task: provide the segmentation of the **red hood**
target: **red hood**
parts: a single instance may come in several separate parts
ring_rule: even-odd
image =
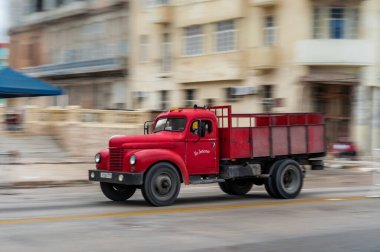
[[[109,143],[109,147],[137,148],[141,149],[142,148],[174,148],[174,142],[183,141],[183,135],[177,132],[175,133],[167,132],[162,132],[158,133],[145,135],[129,136],[114,136],[110,138]]]

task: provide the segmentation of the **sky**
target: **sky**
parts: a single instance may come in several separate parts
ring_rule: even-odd
[[[8,13],[9,15],[9,10],[8,6],[9,0],[0,0],[0,42],[8,42],[9,40],[8,36],[7,35],[7,30],[9,26],[9,20]]]

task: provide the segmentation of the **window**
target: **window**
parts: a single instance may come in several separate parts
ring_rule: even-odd
[[[235,94],[234,96],[233,88],[229,87],[227,88],[225,88],[226,100],[228,102],[233,102],[238,101],[238,98]]]
[[[230,21],[225,21],[217,23],[216,26],[215,38],[216,44],[216,49],[215,47],[216,52],[220,52],[231,51],[235,49],[236,33],[233,20],[228,20]]]
[[[185,50],[184,54],[187,55],[199,55],[203,53],[203,37],[202,30],[201,26],[193,26],[185,28]]]
[[[188,89],[184,90],[185,92],[185,107],[192,107],[196,102],[194,98],[195,90],[193,89]]]
[[[63,0],[56,0],[56,6],[58,7],[64,4],[65,1]]]
[[[321,8],[317,7],[316,6],[313,10],[313,38],[315,39],[319,39],[323,37],[322,34],[322,24],[321,15],[322,13]]]
[[[345,9],[343,8],[331,8],[330,11],[329,25],[330,27],[330,38],[337,39],[341,39],[345,37],[345,25],[346,21],[345,16]]]
[[[273,86],[271,85],[264,85],[262,89],[262,100],[263,110],[265,113],[269,113],[272,111],[273,105]]]
[[[164,72],[169,72],[171,69],[171,49],[170,34],[166,33],[163,34],[162,49],[162,54],[161,71]]]
[[[209,107],[211,107],[215,105],[215,100],[211,98],[207,98],[209,99],[206,99],[206,105]]]
[[[160,93],[160,108],[163,110],[167,109],[170,105],[169,103],[168,96],[169,91],[165,90],[161,90]]]
[[[201,137],[204,137],[212,133],[212,122],[209,120],[197,120],[192,122],[190,129],[190,133],[195,134],[199,134],[199,127],[200,125],[203,129],[204,127],[204,134],[201,135]]]
[[[357,38],[359,35],[359,9],[357,8],[352,8],[348,10],[348,15],[352,17],[349,19],[348,20],[348,27],[351,28],[349,31],[350,32],[348,37],[351,38]]]
[[[276,31],[275,23],[275,19],[273,15],[268,15],[264,17],[264,45],[267,46],[273,46],[275,42],[275,29]]]
[[[156,0],[156,5],[168,5],[169,4],[169,0]]]
[[[153,132],[156,133],[162,131],[180,132],[184,131],[184,130],[186,126],[186,119],[184,118],[160,118],[156,123]]]
[[[325,6],[317,6],[313,8],[313,38],[316,39],[330,38],[331,39],[354,39],[358,38],[359,34],[359,25],[360,19],[359,14],[359,10],[357,7],[333,6],[335,7]]]
[[[149,39],[148,35],[141,35],[140,38],[140,50],[139,54],[140,62],[142,62],[143,63],[148,61],[149,59],[148,53],[149,47]]]
[[[35,3],[35,11],[38,12],[42,12],[44,10],[43,1],[44,0],[36,0]]]

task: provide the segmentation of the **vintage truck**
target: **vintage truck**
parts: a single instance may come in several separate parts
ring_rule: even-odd
[[[154,206],[165,206],[173,204],[178,196],[181,185],[213,183],[218,183],[223,192],[233,195],[246,195],[254,185],[264,185],[269,195],[275,198],[288,199],[295,198],[302,189],[305,170],[305,165],[310,165],[311,169],[323,169],[322,157],[326,154],[324,117],[320,114],[314,113],[248,114],[231,114],[231,106],[219,106],[201,108],[200,107],[175,109],[159,114],[153,122],[144,124],[144,135],[134,136],[114,136],[109,141],[109,147],[99,152],[95,157],[96,169],[89,170],[89,180],[99,181],[102,192],[108,198],[114,201],[125,201],[135,193],[136,189],[141,189],[144,199]]]

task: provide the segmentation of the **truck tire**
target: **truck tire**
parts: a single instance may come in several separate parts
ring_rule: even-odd
[[[265,188],[267,192],[271,197],[276,198],[281,198],[279,193],[276,187],[275,178],[274,174],[277,168],[284,160],[277,160],[276,162],[272,164],[269,170],[270,177],[265,181]]]
[[[249,180],[239,179],[241,180],[227,180],[224,182],[219,182],[219,186],[223,192],[224,192],[231,195],[244,195],[248,193],[251,189],[253,185],[253,182]]]
[[[100,182],[100,187],[104,195],[109,199],[115,201],[124,201],[128,199],[135,193],[137,187],[133,186],[124,185],[108,183],[104,182]]]
[[[154,206],[168,206],[174,203],[178,196],[180,189],[181,184],[180,180],[180,176],[177,170],[174,166],[169,163],[162,162],[157,164],[156,164],[148,170],[145,177],[144,182],[141,188],[144,199],[149,203]]]
[[[300,166],[296,161],[290,159],[284,160],[275,167],[273,171],[273,178],[272,185],[276,194],[277,192],[280,198],[287,199],[291,199],[297,197],[301,190],[303,185],[303,174],[302,170]]]

